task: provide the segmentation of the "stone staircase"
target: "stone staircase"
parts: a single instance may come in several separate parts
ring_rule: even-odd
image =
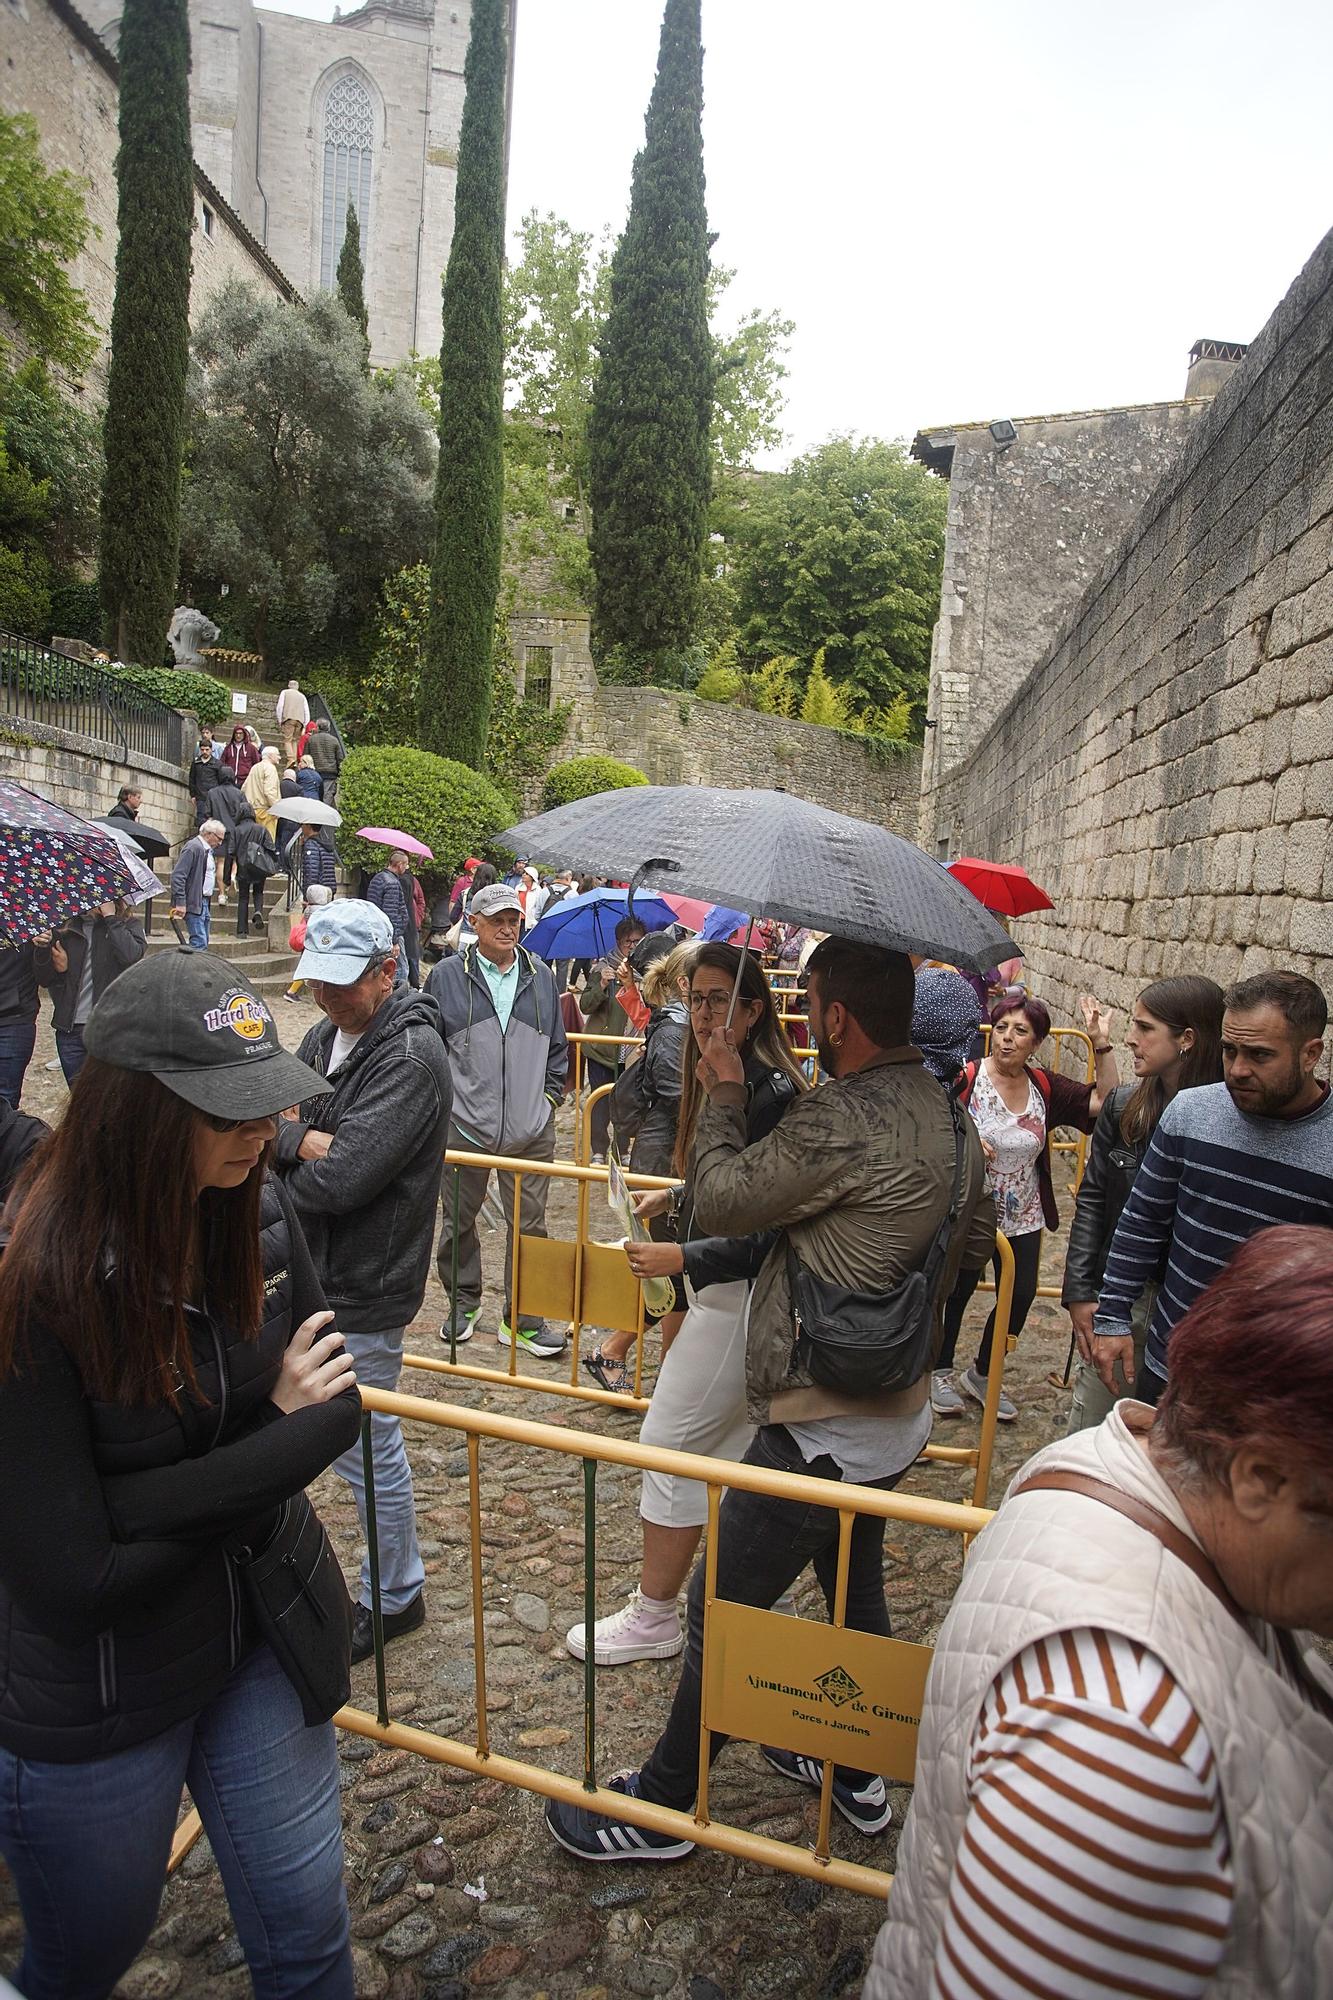
[[[299,902],[289,913],[286,907],[287,877],[280,874],[269,883],[264,902],[266,917],[270,919],[267,929],[238,940],[236,936],[238,893],[233,887],[224,908],[213,902],[210,951],[236,964],[255,990],[271,1000],[279,996],[290,982],[297,955],[287,948],[287,933],[300,908]],[[178,939],[168,917],[169,895],[165,886],[162,894],[154,900],[153,931],[147,942],[150,952],[178,948]],[[170,872],[169,863],[159,863],[155,871],[166,885]],[[280,938],[280,946],[275,949],[272,938]],[[281,912],[280,921],[272,921],[276,912]]]

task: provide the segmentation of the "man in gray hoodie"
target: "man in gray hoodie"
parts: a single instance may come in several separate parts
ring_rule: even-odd
[[[304,1036],[300,1058],[330,1080],[332,1094],[310,1100],[280,1121],[275,1154],[360,1383],[393,1390],[400,1377],[404,1332],[424,1300],[453,1091],[435,1002],[396,983],[393,930],[383,911],[351,898],[311,910],[296,978],[311,982],[311,995],[328,1019]],[[398,1419],[376,1414],[371,1426],[385,1639],[398,1637],[424,1622],[424,1570],[416,1536],[413,1487]],[[364,1559],[351,1656],[360,1660],[372,1652],[369,1565]],[[352,1488],[365,1531],[364,1477],[359,1444],[335,1463]]]
[[[455,1088],[449,1148],[538,1160],[554,1159],[555,1111],[567,1087],[568,1048],[554,975],[549,966],[518,947],[523,918],[517,891],[497,883],[474,894],[468,913],[477,941],[433,967],[424,990],[438,1002]],[[438,1249],[438,1271],[446,1290],[452,1286],[454,1229],[458,1232],[457,1284],[453,1300],[457,1341],[470,1339],[482,1302],[482,1262],[476,1224],[489,1181],[488,1170],[450,1169],[445,1174],[445,1223]],[[541,1359],[560,1355],[567,1337],[533,1315],[522,1315],[515,1329],[511,1283],[513,1263],[513,1175],[498,1176],[506,1228],[505,1307],[497,1338]],[[544,1237],[548,1177],[530,1174],[521,1180],[520,1234]],[[448,1342],[451,1328],[447,1321],[440,1334]]]

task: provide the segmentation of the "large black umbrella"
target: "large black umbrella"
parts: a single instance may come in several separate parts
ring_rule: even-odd
[[[921,848],[882,827],[821,808],[782,792],[701,787],[634,787],[574,802],[521,823],[497,837],[504,846],[525,857],[578,871],[636,877],[646,889],[672,891],[848,938],[936,958],[982,973],[1017,953],[1013,941],[977,899]]]
[[[92,824],[106,826],[114,835],[117,829],[122,829],[130,834],[141,852],[150,860],[167,854],[172,844],[170,838],[160,830],[136,820],[99,816]]]

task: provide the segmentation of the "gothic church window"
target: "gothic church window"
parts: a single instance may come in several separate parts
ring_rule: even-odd
[[[344,238],[348,203],[358,212],[363,262],[367,253],[374,128],[374,110],[368,89],[354,74],[341,75],[329,91],[325,104],[320,283],[322,288],[332,288]]]

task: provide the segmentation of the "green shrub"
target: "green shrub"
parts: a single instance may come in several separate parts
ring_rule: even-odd
[[[0,630],[10,631],[24,637],[43,639],[49,631],[50,608],[49,567],[44,556],[33,547],[17,549],[0,546]]]
[[[341,769],[338,804],[344,823],[336,838],[339,855],[348,867],[379,867],[386,859],[386,849],[356,839],[355,829],[363,825],[396,827],[425,842],[433,851],[436,871],[454,873],[469,854],[481,854],[494,847],[496,834],[516,818],[514,805],[496,785],[464,765],[412,747],[372,746],[350,751]]]
[[[714,663],[705,672],[694,691],[699,700],[727,704],[736,702],[740,699],[744,685],[743,676],[737,668],[724,666]]]
[[[201,722],[216,724],[231,720],[231,695],[227,686],[207,675],[183,669],[155,668],[112,662],[101,669],[171,707],[194,710]]]
[[[97,583],[66,579],[53,585],[51,593],[50,626],[52,636],[81,639],[95,647],[101,644],[102,616]]]
[[[543,791],[543,809],[548,810],[582,798],[618,789],[645,785],[649,782],[642,772],[616,759],[604,756],[588,756],[559,762],[548,772]]]

